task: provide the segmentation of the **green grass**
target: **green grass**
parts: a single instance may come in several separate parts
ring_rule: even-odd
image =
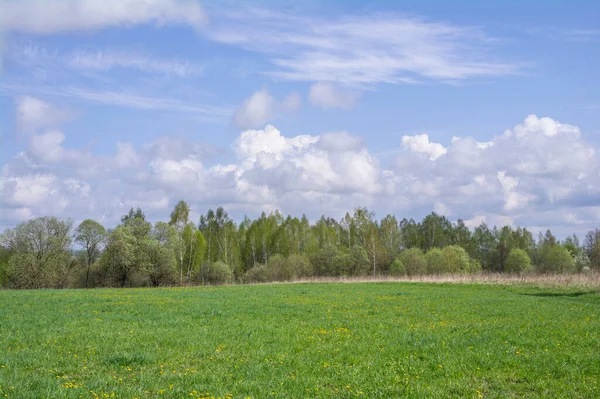
[[[97,397],[144,398],[211,397],[294,398],[309,397],[363,398],[428,397],[495,398],[528,397],[585,398],[600,397],[600,294],[584,290],[460,284],[387,283],[237,286],[210,288],[0,291],[0,396],[19,398],[90,398]]]

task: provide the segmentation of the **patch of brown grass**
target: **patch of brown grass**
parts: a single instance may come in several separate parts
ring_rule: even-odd
[[[572,274],[539,274],[517,275],[510,275],[498,273],[492,273],[437,275],[401,276],[402,277],[386,276],[337,277],[322,277],[304,278],[287,283],[358,283],[381,282],[414,282],[437,283],[459,283],[513,285],[528,285],[544,287],[583,287],[600,289],[600,273],[596,272]]]

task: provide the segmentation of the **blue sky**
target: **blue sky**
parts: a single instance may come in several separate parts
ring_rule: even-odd
[[[112,227],[131,206],[140,205],[152,220],[165,219],[179,198],[190,202],[195,216],[221,204],[237,218],[275,209],[316,218],[324,213],[337,217],[359,205],[370,206],[379,217],[387,213],[418,218],[433,210],[467,220],[472,227],[481,221],[525,225],[536,231],[551,228],[562,235],[595,227],[600,217],[600,180],[597,149],[600,142],[600,82],[597,70],[600,63],[600,9],[594,2],[497,2],[385,1],[233,2],[181,0],[21,0],[0,0],[0,44],[2,64],[0,79],[0,226],[8,227],[33,216],[93,217]]]

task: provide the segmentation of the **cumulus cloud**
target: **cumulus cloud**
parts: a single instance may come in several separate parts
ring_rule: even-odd
[[[51,214],[60,216],[93,217],[111,225],[135,203],[147,208],[150,216],[164,219],[175,202],[182,198],[190,202],[195,212],[203,212],[209,207],[224,206],[234,215],[239,216],[277,209],[295,214],[307,213],[312,218],[326,213],[336,217],[358,205],[370,206],[381,216],[388,211],[400,217],[421,217],[432,210],[456,218],[462,218],[470,228],[484,221],[490,225],[511,224],[553,228],[558,234],[584,231],[593,226],[600,213],[600,177],[597,151],[583,136],[577,127],[551,119],[530,115],[521,123],[483,142],[467,137],[457,137],[446,144],[431,142],[427,135],[405,136],[398,145],[399,155],[392,164],[382,166],[360,137],[344,132],[329,132],[316,135],[287,136],[274,126],[243,130],[231,145],[235,158],[231,164],[209,157],[216,152],[204,144],[171,137],[162,137],[140,146],[119,142],[112,155],[96,155],[85,149],[64,148],[67,136],[60,131],[50,130],[29,136],[37,142],[5,163],[0,176],[1,224],[15,223],[23,217]]]
[[[402,136],[402,144],[404,148],[416,153],[426,154],[432,162],[446,153],[447,149],[443,145],[439,143],[430,142],[428,134],[419,134],[421,135],[407,136]]]
[[[254,128],[263,126],[274,118],[278,113],[295,111],[301,107],[301,97],[296,93],[291,93],[280,102],[275,99],[266,89],[262,89],[255,92],[241,104],[239,108],[235,111],[233,119],[235,125],[241,128]]]
[[[16,120],[20,131],[25,132],[31,132],[41,128],[56,127],[71,119],[74,115],[73,112],[67,109],[57,107],[37,98],[29,96],[21,96],[16,99]]]
[[[311,103],[324,109],[335,108],[346,109],[350,109],[354,107],[361,96],[361,93],[346,89],[336,84],[329,82],[319,82],[311,85],[309,92],[309,98]]]

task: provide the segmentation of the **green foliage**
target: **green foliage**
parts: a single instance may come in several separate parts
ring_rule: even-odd
[[[152,224],[146,221],[145,215],[141,209],[138,206],[135,210],[131,208],[128,214],[123,216],[121,219],[122,226],[127,227],[136,239],[141,239],[147,236],[150,232],[152,228]]]
[[[452,222],[442,215],[431,213],[420,222],[404,219],[400,221],[393,215],[388,215],[378,222],[373,211],[360,206],[339,221],[322,215],[312,226],[307,217],[285,217],[277,211],[262,214],[255,221],[246,217],[238,226],[221,206],[202,215],[197,226],[189,218],[190,209],[186,202],[180,200],[171,213],[169,223],[159,221],[152,227],[139,206],[123,216],[109,248],[106,230],[99,223],[88,219],[79,225],[73,235],[76,246],[72,247],[69,221],[61,221],[55,218],[38,218],[6,231],[0,238],[0,286],[23,287],[69,287],[162,285],[200,283],[205,285],[209,265],[220,262],[229,266],[235,282],[247,278],[246,273],[259,265],[268,265],[268,280],[286,280],[316,276],[359,276],[385,274],[425,274],[472,273],[482,271],[511,272],[515,266],[508,261],[512,250],[519,249],[528,253],[535,270],[551,273],[600,269],[600,230],[590,231],[581,245],[577,236],[573,235],[560,242],[550,231],[540,235],[536,243],[528,230],[509,226],[489,227],[483,222],[471,232],[462,219]],[[571,254],[572,262],[562,253],[554,247],[561,247]],[[61,223],[68,228],[65,236]],[[173,280],[173,269],[177,275]]]
[[[394,260],[390,266],[389,271],[390,275],[395,276],[402,276],[407,274],[406,268],[404,264],[400,258],[399,257],[395,259]]]
[[[447,273],[467,273],[471,271],[471,262],[469,256],[466,251],[462,247],[455,245],[451,245],[446,247],[442,251],[445,265],[444,269],[445,269]]]
[[[540,272],[547,273],[572,273],[575,269],[575,262],[568,249],[558,245],[550,246],[544,248],[540,258],[540,262],[537,266],[537,268]]]
[[[530,271],[532,267],[530,258],[526,251],[518,248],[513,248],[510,253],[507,260],[505,266],[505,272],[519,274],[524,273]]]
[[[445,274],[450,272],[445,256],[442,250],[438,248],[431,248],[425,255],[426,265],[427,263],[426,272],[429,274]]]
[[[14,288],[38,288],[63,287],[67,285],[67,280],[75,272],[74,268],[77,264],[72,261],[72,255],[70,251],[71,241],[70,235],[72,222],[68,220],[63,220],[53,217],[40,217],[21,223],[13,229],[8,229],[1,237],[2,245],[12,254],[6,269],[8,284]]]
[[[290,262],[288,262],[282,255],[276,254],[269,259],[268,267],[270,270],[270,277],[271,281],[290,281],[296,279],[296,272]]]
[[[241,280],[245,283],[264,283],[272,281],[271,270],[267,265],[258,264],[246,271]]]
[[[317,251],[310,259],[315,271],[315,274],[319,276],[332,276],[339,275],[340,269],[340,260],[339,258],[340,252],[336,246],[332,244],[326,244],[323,248]]]
[[[422,250],[418,248],[411,248],[401,252],[398,259],[400,260],[405,267],[407,275],[416,275],[425,274],[427,271],[427,262],[424,254]]]
[[[469,268],[468,272],[471,273],[478,273],[482,271],[483,271],[483,269],[482,265],[479,260],[474,258],[470,258],[469,261]]]
[[[286,260],[286,261],[294,271],[296,277],[299,278],[309,277],[313,276],[314,269],[308,258],[304,255],[292,254]]]
[[[575,264],[575,269],[576,271],[581,272],[585,270],[590,270],[591,262],[586,252],[584,251],[578,251],[574,258]]]
[[[136,262],[136,252],[137,242],[136,238],[130,229],[126,227],[119,227],[114,230],[110,234],[106,248],[103,253],[101,261],[106,271],[106,284],[113,283],[123,287],[128,285],[132,286],[133,279],[141,265]]]
[[[221,261],[217,261],[208,265],[205,269],[205,274],[204,279],[206,283],[213,285],[218,285],[229,284],[233,282],[234,276],[230,266]]]
[[[358,276],[367,274],[370,270],[371,264],[368,255],[367,251],[362,247],[358,245],[353,245],[348,256],[348,263],[346,269],[347,275],[354,276]]]
[[[75,242],[81,246],[85,252],[86,278],[85,287],[89,287],[89,276],[91,265],[99,258],[103,246],[107,238],[107,233],[104,227],[99,223],[90,219],[86,219],[75,229]]]

